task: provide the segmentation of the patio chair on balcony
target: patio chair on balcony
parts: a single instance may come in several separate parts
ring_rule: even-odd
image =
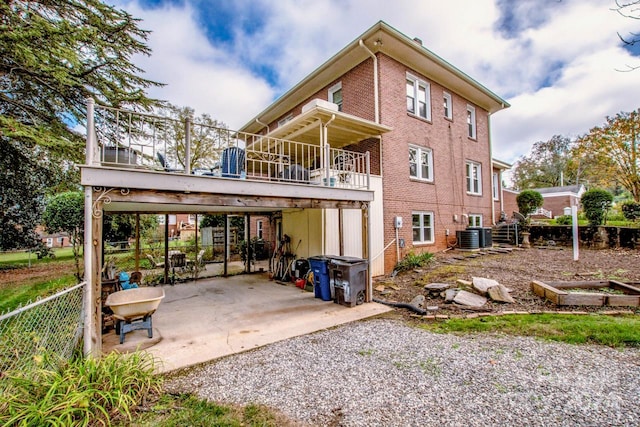
[[[350,183],[352,174],[356,171],[356,163],[355,159],[353,155],[349,153],[344,152],[335,156],[333,166],[336,171],[339,182],[344,183]]]
[[[282,173],[280,178],[285,181],[291,181],[298,182],[309,183],[309,170],[297,164],[295,164],[290,166],[286,167]]]
[[[159,161],[164,171],[169,172],[182,172],[185,170],[180,169],[176,169],[170,168],[163,154],[159,152],[157,152],[158,161]]]
[[[242,148],[236,147],[228,147],[223,150],[221,162],[222,177],[233,178],[241,178],[245,171],[245,152]]]

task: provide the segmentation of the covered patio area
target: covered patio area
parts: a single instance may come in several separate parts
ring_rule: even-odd
[[[389,312],[390,307],[375,303],[362,304],[352,308],[315,298],[314,293],[301,290],[292,284],[285,285],[269,280],[267,272],[223,277],[208,278],[172,286],[164,285],[165,297],[153,316],[153,338],[148,338],[146,330],[138,330],[127,333],[124,344],[119,344],[119,337],[113,330],[102,336],[102,348],[104,352],[117,351],[124,352],[147,350],[161,361],[160,371],[167,372],[248,350],[289,338],[306,334]]]

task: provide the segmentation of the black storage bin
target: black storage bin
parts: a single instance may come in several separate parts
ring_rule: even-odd
[[[365,300],[366,294],[366,287],[368,280],[368,261],[364,259],[355,257],[333,256],[329,262],[329,274],[331,283],[334,290],[335,297],[334,301],[339,304],[351,307],[362,304]]]

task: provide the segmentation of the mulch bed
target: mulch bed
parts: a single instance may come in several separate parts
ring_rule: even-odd
[[[560,307],[534,294],[531,290],[530,284],[532,280],[545,281],[557,281],[616,280],[624,282],[640,282],[640,251],[623,249],[615,250],[580,250],[578,260],[574,262],[572,249],[564,247],[535,247],[530,249],[515,248],[509,253],[500,254],[481,252],[464,252],[453,250],[437,254],[431,263],[413,271],[401,273],[393,277],[388,276],[375,278],[373,288],[384,286],[384,292],[374,290],[374,298],[388,301],[408,303],[418,295],[425,295],[424,307],[439,307],[428,314],[434,315],[463,316],[470,313],[535,312],[555,311],[570,312],[611,312],[613,307],[565,306]],[[430,283],[446,283],[455,284],[458,279],[471,281],[473,277],[482,277],[495,280],[509,289],[516,303],[501,303],[490,301],[480,309],[475,309],[444,303],[444,299],[438,295],[433,296],[424,290],[424,286]],[[397,309],[402,316],[415,315],[408,309]],[[640,313],[639,308],[615,307],[622,310]]]

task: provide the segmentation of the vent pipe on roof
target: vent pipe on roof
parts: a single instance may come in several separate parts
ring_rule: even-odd
[[[415,42],[421,46],[423,45],[423,43],[421,39],[417,37],[414,37],[413,40]]]
[[[378,82],[378,64],[376,55],[364,44],[363,40],[359,40],[359,45],[364,48],[371,57],[372,57],[374,66],[374,103],[375,117],[375,121],[378,125],[380,123],[379,116],[379,105]]]

